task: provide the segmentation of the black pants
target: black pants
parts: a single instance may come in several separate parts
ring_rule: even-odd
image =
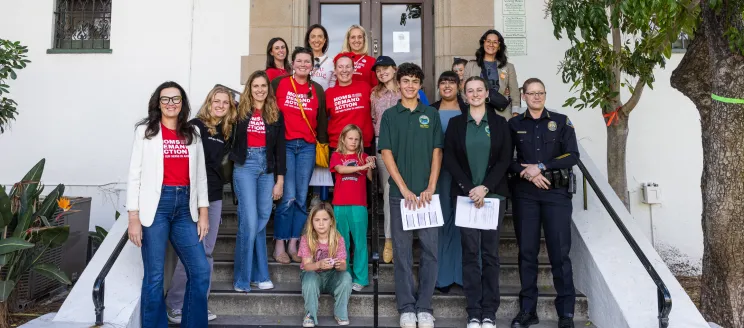
[[[540,248],[540,232],[543,228],[556,293],[555,306],[558,316],[573,317],[576,296],[573,282],[571,261],[569,255],[571,243],[571,222],[572,206],[570,194],[565,190],[556,189],[550,190],[540,190],[533,186],[520,183],[515,187],[514,200],[515,230],[519,247],[519,267],[521,284],[520,299],[520,307],[523,312],[535,312],[538,299],[538,256]]]
[[[498,252],[499,248],[499,230],[482,230],[460,227],[462,254],[463,289],[467,302],[468,321],[474,318],[480,320],[488,318],[495,321],[495,316],[500,303],[499,280],[500,265]],[[482,259],[482,269],[480,263]]]

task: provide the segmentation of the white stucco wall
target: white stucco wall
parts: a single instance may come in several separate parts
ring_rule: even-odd
[[[43,156],[47,159],[44,182],[48,184],[66,183],[68,195],[93,197],[90,227],[97,225],[110,229],[116,211],[124,212],[126,180],[134,123],[145,116],[150,93],[163,81],[172,80],[181,84],[190,95],[193,117],[213,84],[220,83],[240,90],[240,56],[248,54],[250,1],[236,0],[133,0],[113,2],[111,40],[112,54],[46,54],[53,41],[54,0],[17,1],[13,0],[0,0],[0,37],[20,41],[29,48],[30,65],[18,73],[18,80],[10,82],[13,99],[18,102],[19,115],[9,131],[0,136],[0,184],[9,185],[17,181]]]
[[[641,182],[657,182],[662,190],[662,204],[653,206],[654,237],[656,249],[675,273],[688,274],[700,274],[703,251],[701,220],[702,206],[700,183],[702,160],[701,130],[698,112],[692,102],[670,85],[670,76],[684,54],[673,54],[666,67],[655,71],[656,82],[653,90],[646,88],[640,102],[631,115],[629,124],[630,130],[627,147],[627,177],[631,203],[631,213],[649,239],[651,238],[650,219],[650,205],[642,203]],[[600,109],[586,109],[579,111],[573,108],[563,109],[562,104],[569,96],[569,83],[564,85],[558,72],[558,66],[570,44],[567,40],[555,40],[551,19],[545,19],[544,5],[525,0],[527,20],[527,56],[513,56],[508,58],[515,66],[520,84],[529,77],[538,77],[544,81],[548,92],[546,106],[568,115],[574,124],[579,142],[605,176],[607,172],[606,159],[606,127]],[[495,29],[503,30],[502,0],[495,0]],[[626,91],[623,96],[625,100],[630,98]],[[474,43],[473,52],[478,47]]]

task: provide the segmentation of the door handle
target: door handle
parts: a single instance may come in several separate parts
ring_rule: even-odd
[[[379,51],[378,40],[376,37],[373,41],[373,53],[376,58],[377,56]]]

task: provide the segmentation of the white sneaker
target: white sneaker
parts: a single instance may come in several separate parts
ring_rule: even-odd
[[[418,328],[434,328],[434,323],[435,319],[432,314],[425,312],[421,312],[417,314],[418,324]]]
[[[352,286],[352,290],[357,292],[361,292],[364,288],[365,287],[360,284],[356,283],[353,283]]]
[[[478,319],[472,318],[474,319],[470,319],[467,325],[467,328],[482,328],[480,321]]]
[[[496,328],[496,326],[495,322],[488,318],[485,319],[484,318],[480,327],[483,328]]]
[[[271,280],[267,280],[267,281],[256,283],[258,282],[252,282],[250,283],[251,287],[256,287],[261,290],[266,290],[275,288],[274,287],[274,285],[272,281]]]
[[[217,317],[217,315],[216,315],[209,310],[207,311],[208,321],[210,321],[215,320]]]
[[[403,328],[416,328],[417,317],[416,316],[413,312],[407,312],[400,315],[400,327]]]
[[[182,310],[180,309],[168,309],[167,311],[167,315],[168,319],[171,323],[180,324],[182,320]]]

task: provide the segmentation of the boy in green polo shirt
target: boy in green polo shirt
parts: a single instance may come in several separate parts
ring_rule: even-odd
[[[400,328],[415,328],[418,321],[418,328],[434,328],[432,301],[438,270],[437,263],[438,231],[435,227],[416,230],[420,241],[421,251],[418,294],[414,291],[412,246],[413,240],[413,231],[404,231],[399,207],[401,202],[411,208],[430,202],[435,191],[441,165],[443,141],[442,130],[439,114],[434,108],[421,104],[418,99],[418,93],[424,78],[423,70],[417,64],[405,63],[399,66],[396,77],[400,87],[401,99],[397,105],[386,110],[381,119],[378,145],[385,165],[390,174],[390,200],[391,218],[390,222],[393,242],[393,252],[396,301],[400,317]]]

